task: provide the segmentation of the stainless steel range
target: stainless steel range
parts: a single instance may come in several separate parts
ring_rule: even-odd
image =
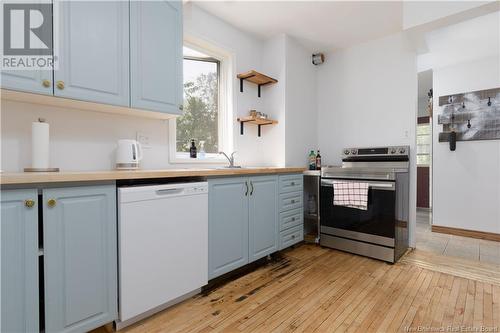
[[[392,146],[373,148],[348,148],[343,150],[342,157],[342,167],[324,167],[321,172],[320,221],[321,230],[320,241],[321,245],[394,263],[404,254],[408,247],[409,193],[409,146]],[[334,180],[341,180],[347,182],[359,182],[368,183],[368,203],[367,210],[362,210],[345,206],[338,206],[333,204],[335,194],[333,184]]]

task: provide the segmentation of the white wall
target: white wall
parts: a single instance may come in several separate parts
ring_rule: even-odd
[[[436,225],[489,232],[500,233],[500,140],[457,142],[456,152],[450,152],[448,143],[439,143],[437,134],[442,131],[442,126],[437,124],[437,117],[433,117],[433,124],[434,135],[433,148],[433,224]],[[440,114],[441,110],[438,106],[438,96],[500,87],[500,56],[495,56],[456,65],[435,69],[433,74],[434,100],[434,114]]]
[[[317,85],[318,95],[318,124],[319,144],[325,164],[339,165],[341,161],[341,152],[343,147],[402,145],[411,146],[410,223],[410,243],[414,244],[413,232],[415,225],[416,188],[415,137],[415,126],[417,111],[417,84],[416,55],[403,34],[397,34],[384,38],[366,43],[326,55],[326,63],[319,68]]]
[[[306,166],[308,162],[308,155],[310,151],[318,149],[317,120],[317,110],[316,77],[318,67],[312,64],[312,54],[307,50],[292,37],[286,38],[286,146],[286,166]]]
[[[272,118],[278,120],[278,124],[271,126],[262,126],[262,135],[259,139],[255,127],[251,128],[252,131],[247,133],[248,147],[254,148],[256,153],[269,164],[283,166],[285,165],[285,129],[287,119],[285,114],[286,102],[286,86],[287,78],[285,53],[286,39],[286,35],[279,35],[270,39],[265,42],[262,54],[263,63],[262,68],[262,72],[278,80],[278,83],[262,88],[262,95],[263,107],[261,110]]]
[[[1,166],[3,171],[21,171],[25,167],[31,166],[31,123],[39,118],[45,118],[50,125],[51,147],[50,157],[52,166],[61,168],[61,170],[103,170],[114,168],[116,141],[120,139],[135,139],[137,130],[149,135],[151,148],[144,150],[144,159],[141,166],[145,169],[156,169],[168,167],[168,126],[166,121],[140,118],[86,111],[67,109],[1,100]]]

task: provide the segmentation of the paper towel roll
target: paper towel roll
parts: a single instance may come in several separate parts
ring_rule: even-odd
[[[49,168],[49,124],[42,121],[37,122],[32,122],[32,168]]]

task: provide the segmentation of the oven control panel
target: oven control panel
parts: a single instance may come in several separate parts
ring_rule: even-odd
[[[345,148],[342,153],[344,158],[348,157],[357,156],[409,156],[409,146],[391,146],[389,147],[382,147],[360,148]]]

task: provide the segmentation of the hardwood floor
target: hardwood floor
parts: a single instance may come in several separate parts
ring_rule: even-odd
[[[311,245],[303,245],[283,253],[281,257],[250,273],[204,294],[196,296],[137,324],[127,328],[122,332],[315,332],[393,332],[428,331],[450,326],[456,328],[463,326],[484,331],[489,328],[494,332],[500,331],[500,285],[471,279],[425,268],[406,262],[390,265],[383,262]]]

